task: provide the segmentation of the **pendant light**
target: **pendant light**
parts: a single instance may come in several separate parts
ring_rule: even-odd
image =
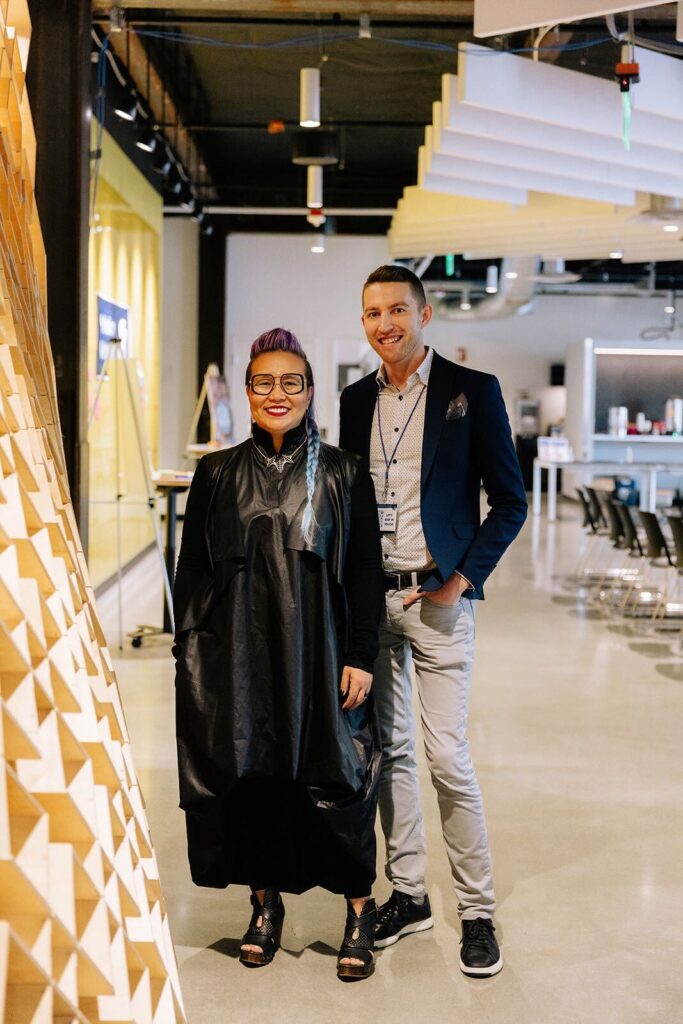
[[[307,169],[307,207],[310,209],[320,209],[323,205],[323,171],[321,166],[317,165],[310,165]]]
[[[318,68],[302,68],[300,72],[300,126],[308,128],[320,127],[320,72]]]

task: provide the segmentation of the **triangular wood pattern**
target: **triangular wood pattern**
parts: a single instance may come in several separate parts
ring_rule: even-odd
[[[18,43],[29,23],[26,0],[0,0],[0,1019],[7,1022],[110,1021],[161,1024],[185,1021],[174,953],[143,801],[134,771],[127,729],[113,668],[97,613],[69,496],[57,409],[54,368],[47,334],[44,249],[33,194],[34,137]]]

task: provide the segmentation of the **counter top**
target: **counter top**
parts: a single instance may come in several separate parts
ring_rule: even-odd
[[[658,443],[679,443],[683,442],[683,435],[642,435],[634,434],[622,436],[607,434],[593,434],[593,440],[603,442],[618,442],[623,444]]]

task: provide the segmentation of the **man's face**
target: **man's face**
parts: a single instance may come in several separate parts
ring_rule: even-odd
[[[363,309],[362,320],[368,342],[386,366],[407,365],[424,351],[422,328],[431,320],[432,308],[428,305],[420,307],[409,284],[404,282],[371,283],[366,287],[363,296]]]

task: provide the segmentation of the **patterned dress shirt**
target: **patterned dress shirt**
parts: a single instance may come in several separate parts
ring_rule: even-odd
[[[397,505],[397,526],[395,531],[381,533],[384,570],[391,572],[421,571],[435,566],[422,529],[420,499],[421,465],[427,386],[433,358],[433,350],[428,349],[426,357],[401,390],[388,382],[382,365],[377,374],[378,396],[373,419],[370,450],[370,468],[378,504]],[[388,484],[385,497],[385,479],[386,467],[382,443],[389,463]],[[400,437],[398,449],[394,450]]]

